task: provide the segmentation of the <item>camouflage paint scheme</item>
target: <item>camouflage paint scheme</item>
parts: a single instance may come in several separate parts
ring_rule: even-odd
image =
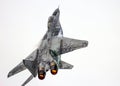
[[[48,21],[48,30],[44,36],[40,45],[37,49],[36,49],[25,59],[13,69],[8,73],[8,77],[12,76],[26,69],[28,69],[31,73],[30,77],[21,85],[24,86],[32,79],[32,78],[37,76],[38,74],[38,78],[42,80],[43,78],[44,80],[47,71],[50,70],[51,70],[51,72],[54,76],[57,73],[58,69],[72,69],[73,67],[73,65],[67,63],[61,60],[61,54],[64,54],[77,49],[85,47],[88,45],[88,41],[82,40],[78,40],[65,37],[63,37],[63,33],[62,28],[60,24],[59,18],[60,12],[58,7],[49,18]]]

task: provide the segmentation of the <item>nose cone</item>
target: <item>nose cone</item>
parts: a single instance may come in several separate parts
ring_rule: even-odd
[[[60,13],[60,11],[58,7],[53,13],[52,15],[55,16]]]

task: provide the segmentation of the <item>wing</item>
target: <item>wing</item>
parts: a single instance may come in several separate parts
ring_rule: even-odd
[[[24,66],[23,61],[19,64],[8,73],[8,77],[12,76],[26,69],[25,64]],[[35,59],[37,50],[36,48],[26,59],[33,60]]]
[[[61,61],[60,64],[59,69],[72,69],[73,67],[74,66],[70,64],[63,61]]]
[[[63,54],[77,49],[86,47],[88,45],[88,41],[82,40],[73,39],[64,37],[63,38],[61,42],[60,52],[59,50],[58,52],[59,54]]]
[[[10,77],[26,69],[26,68],[23,63],[22,61],[21,63],[20,63],[8,73],[8,77]]]

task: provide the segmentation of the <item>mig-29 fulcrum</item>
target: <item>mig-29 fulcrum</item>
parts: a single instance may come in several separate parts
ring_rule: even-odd
[[[31,73],[30,77],[21,85],[24,86],[34,77],[38,76],[39,79],[42,80],[45,78],[46,74],[46,72],[50,70],[53,75],[57,74],[59,68],[60,69],[72,69],[73,67],[74,66],[61,60],[61,55],[77,49],[85,47],[88,45],[88,41],[82,40],[73,39],[65,37],[63,37],[63,32],[60,23],[59,19],[60,13],[59,8],[57,8],[49,18],[48,21],[48,29],[41,42],[40,46],[36,49],[25,59],[13,69],[8,73],[8,77],[12,76],[26,69],[28,69]]]

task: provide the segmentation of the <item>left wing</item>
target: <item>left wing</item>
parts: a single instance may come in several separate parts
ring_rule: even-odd
[[[18,65],[9,72],[7,77],[10,77],[26,69],[26,68],[23,63],[24,62],[20,62]]]
[[[8,73],[8,77],[10,77],[26,69],[25,65],[24,65],[23,61],[21,62],[14,68]],[[25,59],[33,61],[36,57],[36,55],[37,49],[36,49]]]
[[[88,41],[82,40],[73,39],[64,37],[63,38],[61,41],[61,46],[59,51],[58,52],[59,54],[63,54],[69,52],[70,52],[77,49],[87,47],[88,43]]]

